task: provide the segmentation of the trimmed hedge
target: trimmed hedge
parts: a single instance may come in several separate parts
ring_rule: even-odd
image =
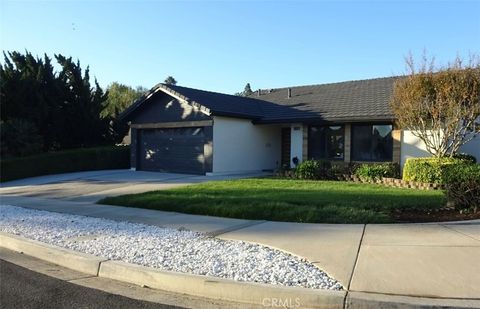
[[[480,205],[480,164],[461,164],[459,165],[451,165],[445,170],[444,177],[446,184],[445,193],[449,202],[453,203],[456,209],[461,210],[471,210],[474,212],[478,212]]]
[[[0,161],[0,182],[43,175],[63,173],[92,170],[113,169],[122,169],[130,167],[130,152],[128,146],[117,146],[115,147],[107,147],[89,148],[70,150],[58,152],[45,153],[33,156],[12,158],[5,159]]]
[[[403,169],[403,180],[408,181],[414,181],[426,183],[431,183],[446,184],[445,172],[448,167],[452,165],[469,165],[474,164],[469,160],[458,158],[450,157],[438,158],[430,157],[428,158],[413,158],[407,159]]]
[[[385,177],[392,178],[400,178],[400,168],[398,164],[394,163],[373,163],[371,164],[362,164],[355,169],[354,174],[362,179],[367,180],[379,180]]]

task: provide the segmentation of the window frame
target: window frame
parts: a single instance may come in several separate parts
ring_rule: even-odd
[[[313,124],[308,126],[308,158],[310,159],[314,159],[332,161],[344,161],[345,159],[345,128],[346,128],[345,124],[341,123],[333,123],[331,124]],[[314,157],[313,158],[311,149],[312,145],[311,141],[311,135],[312,127],[340,127],[341,133],[341,134],[335,136],[341,136],[343,139],[342,152],[342,156],[340,157]],[[324,153],[324,154],[328,154],[328,150],[325,146]]]
[[[350,127],[351,130],[350,135],[350,157],[352,162],[393,162],[393,137],[394,125],[393,123],[385,122],[377,123],[367,122],[365,123],[352,123]],[[372,128],[371,133],[373,130],[373,126],[391,126],[390,137],[391,135],[391,142],[390,157],[386,159],[378,160],[380,159],[361,159],[355,158],[354,152],[355,150],[354,142],[355,138],[355,133],[354,126],[369,126]],[[373,144],[374,143],[370,142],[370,157],[373,153]]]

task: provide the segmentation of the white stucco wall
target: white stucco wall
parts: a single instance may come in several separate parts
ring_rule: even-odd
[[[290,160],[290,164],[292,168],[295,167],[295,166],[292,161],[293,158],[296,157],[298,158],[300,163],[302,161],[303,149],[303,128],[302,124],[292,124],[291,127],[291,139]]]
[[[419,138],[414,136],[409,130],[405,130],[402,132],[401,155],[401,164],[402,168],[408,158],[417,157],[427,157],[431,156],[426,150],[426,146]],[[473,155],[477,158],[477,162],[480,162],[480,136],[478,136],[471,141],[460,148],[460,152],[467,153]]]
[[[281,130],[279,126],[271,125],[253,125],[251,120],[215,116],[213,120],[213,174],[230,173],[236,173],[274,169],[278,167],[280,163],[281,153]]]
[[[476,137],[466,144],[461,146],[459,152],[463,153],[467,153],[472,155],[476,157],[477,161],[477,163],[480,163],[480,135],[477,135]]]
[[[426,147],[423,141],[422,141],[417,137],[412,134],[410,130],[402,130],[401,144],[400,163],[402,168],[408,158],[419,157],[428,157],[432,155],[426,151]]]

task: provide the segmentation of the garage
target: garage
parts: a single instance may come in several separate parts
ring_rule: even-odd
[[[137,160],[137,169],[148,171],[160,171],[184,173],[204,174],[206,170],[205,153],[205,144],[209,142],[205,139],[206,127],[189,127],[187,128],[167,128],[145,129],[138,130],[137,135],[137,147],[138,151]]]
[[[131,168],[135,170],[207,175],[241,173],[275,168],[280,152],[279,148],[280,132],[277,125],[256,126],[252,120],[260,118],[263,114],[256,99],[205,91],[173,85],[159,84],[146,93],[122,113],[119,118],[130,125],[130,156]]]

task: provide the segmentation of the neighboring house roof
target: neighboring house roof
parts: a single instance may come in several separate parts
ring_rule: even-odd
[[[345,122],[350,121],[390,121],[394,119],[390,106],[390,98],[393,92],[393,84],[398,77],[382,78],[317,85],[294,87],[290,87],[260,91],[260,95],[256,92],[248,97],[237,96],[172,85],[158,84],[124,112],[120,117],[127,119],[137,108],[143,104],[158,91],[162,91],[170,95],[200,108],[205,112],[212,115],[246,118],[251,119],[257,123],[261,123],[335,121]],[[291,89],[291,98],[288,97],[288,89]]]

